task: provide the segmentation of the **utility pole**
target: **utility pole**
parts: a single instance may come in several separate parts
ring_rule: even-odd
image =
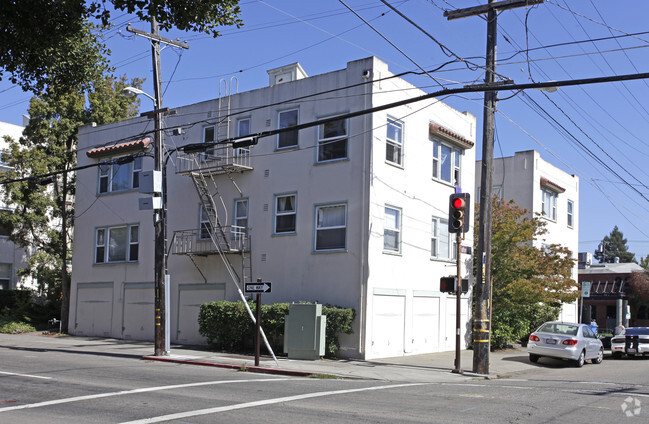
[[[167,231],[166,208],[167,199],[166,186],[166,170],[164,164],[164,145],[162,119],[161,63],[160,58],[160,42],[187,49],[188,44],[160,37],[157,20],[152,17],[151,24],[151,34],[133,28],[129,25],[127,30],[150,40],[152,50],[154,93],[154,109],[153,114],[155,126],[154,161],[154,171],[162,173],[162,185],[160,194],[161,200],[159,208],[154,210],[154,352],[155,356],[168,356],[168,330],[168,326],[166,306],[167,274],[166,235]]]
[[[492,215],[493,166],[495,119],[495,113],[497,101],[497,91],[487,91],[484,96],[481,182],[479,236],[477,253],[479,263],[484,265],[477,267],[477,282],[474,292],[474,301],[475,305],[474,316],[473,343],[473,372],[481,374],[489,374],[489,359],[491,331],[491,300],[492,294],[491,259]],[[501,1],[489,0],[488,4],[469,8],[443,12],[449,20],[478,15],[487,14],[487,36],[485,86],[493,86],[495,82],[496,52],[497,40],[497,11],[543,3],[543,0],[505,0]]]

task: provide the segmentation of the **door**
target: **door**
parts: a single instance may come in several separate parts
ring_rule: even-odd
[[[223,300],[225,299],[225,283],[217,283],[215,284],[183,284],[179,285],[178,300],[178,314],[177,321],[176,338],[175,342],[183,344],[205,344],[205,338],[199,334],[199,329],[198,320],[201,304],[206,303]]]
[[[79,335],[108,337],[112,337],[113,301],[113,283],[79,283],[77,286],[76,303],[76,309],[74,327],[74,334]]]
[[[373,295],[373,309],[371,351],[374,357],[403,356],[404,352],[405,308],[405,296],[393,295]]]
[[[132,340],[154,340],[154,283],[128,283],[124,285],[124,305],[122,321],[122,338]]]
[[[434,352],[439,351],[439,326],[440,324],[439,319],[440,297],[419,297],[415,296],[413,299],[413,318],[412,347],[414,353]]]

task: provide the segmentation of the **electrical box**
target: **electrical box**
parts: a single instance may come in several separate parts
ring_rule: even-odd
[[[289,359],[303,359],[316,360],[323,356],[325,352],[326,316],[322,316],[322,304],[291,304],[289,307],[289,314],[285,318],[284,349],[284,353],[288,354]]]
[[[149,194],[160,193],[162,192],[162,171],[141,171],[139,177],[139,193]]]

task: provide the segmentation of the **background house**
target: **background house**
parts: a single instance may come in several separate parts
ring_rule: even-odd
[[[507,202],[513,200],[520,209],[527,209],[531,216],[538,216],[546,222],[547,234],[534,242],[537,247],[552,244],[559,244],[568,248],[572,252],[575,263],[571,277],[577,282],[578,276],[577,254],[578,248],[579,177],[565,172],[542,159],[539,152],[531,150],[529,151],[516,152],[514,156],[494,159],[493,170],[493,192]],[[570,322],[576,322],[578,318],[577,302],[563,305],[559,319]],[[476,184],[476,199],[480,200],[480,176],[482,161],[477,161],[475,166]]]
[[[210,146],[206,151],[182,153],[182,147],[307,123],[426,94],[388,71],[387,65],[374,57],[348,63],[345,69],[311,77],[297,64],[269,71],[269,86],[237,94],[237,81],[222,82],[218,99],[175,108],[176,114],[165,117],[167,155],[168,236],[170,287],[170,308],[167,312],[173,343],[205,343],[198,331],[197,317],[200,304],[221,299],[238,300],[235,281],[272,281],[272,292],[263,296],[263,303],[311,301],[356,309],[354,333],[341,339],[343,357],[373,358],[455,349],[455,297],[439,291],[439,278],[455,274],[454,238],[447,233],[448,201],[457,184],[465,192],[474,192],[474,163],[475,117],[433,99],[259,139],[259,144],[235,150],[229,145]],[[100,166],[79,171],[76,198],[77,217],[75,223],[70,320],[71,334],[153,340],[153,239],[152,210],[139,210],[141,172],[154,168],[150,156],[144,156],[127,163]],[[143,117],[101,126],[88,125],[80,129],[78,164],[84,166],[148,150],[153,123]],[[462,305],[463,335],[469,323],[469,296],[464,295]],[[462,277],[468,278],[472,258],[462,254]],[[467,232],[465,245],[472,246],[472,231]]]
[[[30,249],[25,249],[18,246],[7,238],[11,233],[11,229],[0,226],[0,290],[7,290],[21,288],[36,288],[36,282],[30,278],[20,278],[16,275],[18,270],[26,266],[26,261],[30,253]],[[16,141],[21,137],[24,127],[19,126],[3,122],[0,122],[0,150],[6,149],[9,146],[5,140],[5,135]],[[2,186],[0,186],[0,210],[11,213],[13,212],[13,206],[6,201]],[[10,169],[5,163],[1,155],[0,157],[0,171],[5,171]]]

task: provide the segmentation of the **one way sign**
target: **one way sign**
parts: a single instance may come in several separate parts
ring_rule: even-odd
[[[248,293],[267,293],[271,292],[272,283],[270,282],[259,282],[255,283],[245,283],[245,292]]]

